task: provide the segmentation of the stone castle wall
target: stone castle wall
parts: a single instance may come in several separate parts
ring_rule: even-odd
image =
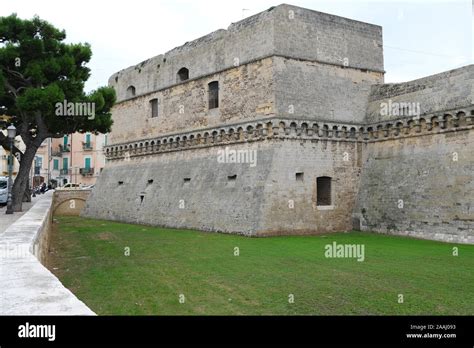
[[[352,224],[351,215],[347,213],[353,210],[359,185],[362,159],[362,143],[354,139],[345,139],[325,138],[302,141],[295,136],[287,138],[274,144],[275,154],[263,194],[265,203],[261,210],[261,225],[257,235],[284,235],[289,233],[294,234],[310,234],[352,230]],[[317,206],[317,177],[331,177],[332,201],[330,206]],[[297,172],[301,176],[299,181],[296,176]]]
[[[297,59],[329,64],[376,72],[384,72],[383,55],[382,26],[375,25],[346,18],[289,5],[279,5],[272,11],[274,18],[274,51],[275,55]]]
[[[273,37],[273,18],[271,12],[266,11],[231,25],[227,30],[218,30],[198,39],[187,43],[170,51],[118,72],[111,76],[108,84],[116,89],[118,102],[131,98],[126,95],[126,89],[130,86],[135,86],[137,96],[143,95],[163,89],[169,88],[179,83],[177,79],[177,71],[183,67],[189,68],[189,76],[190,80],[201,78],[235,67],[237,63],[241,65],[263,58],[271,56],[274,50]]]
[[[378,72],[364,71],[357,69],[279,57],[274,57],[274,64],[275,114],[282,117],[301,117],[314,120],[324,120],[330,122],[343,122],[355,124],[364,124],[365,120],[368,100],[371,90],[371,85],[383,82],[383,73]]]
[[[472,105],[474,98],[474,65],[469,65],[458,69],[448,71],[408,82],[378,85],[373,85],[369,100],[367,111],[367,123],[373,123],[399,119],[401,117],[393,114],[385,115],[381,114],[381,104],[384,103],[388,104],[389,100],[393,103],[419,103],[421,115],[429,114],[442,115],[445,111]],[[407,116],[416,116],[412,114]]]
[[[182,132],[232,123],[244,119],[253,119],[274,114],[275,94],[274,96],[272,57],[263,60],[233,68],[220,73],[213,74],[205,78],[194,80],[163,90],[151,93],[116,105],[113,110],[114,126],[110,137],[111,143],[120,143],[134,139],[140,139],[152,137],[162,134]],[[208,84],[212,81],[219,81],[219,108],[208,110]],[[150,99],[158,98],[158,117],[150,118],[151,110]]]
[[[268,133],[257,128],[240,137],[227,134],[200,141],[192,140],[170,142],[118,150],[111,155],[114,159],[104,170],[84,210],[85,216],[138,223],[214,231],[240,233],[248,235],[271,235],[289,233],[320,233],[335,230],[348,230],[352,228],[351,215],[346,213],[353,210],[359,178],[361,161],[360,145],[358,139],[342,138],[321,132],[321,138],[305,122],[298,125],[289,122],[287,127],[276,127]],[[316,203],[316,179],[319,175],[333,177],[333,197],[334,203],[331,207],[319,208]],[[240,151],[255,151],[256,161],[252,163],[219,163],[219,150],[226,149]],[[304,175],[301,181],[297,179],[297,173]]]
[[[364,150],[364,161],[362,178],[354,216],[361,220],[361,230],[412,236],[422,238],[465,243],[474,243],[474,130],[472,121],[470,127],[457,126],[458,130],[453,130],[454,124],[447,125],[445,130],[431,131],[421,130],[419,134],[413,134],[415,130],[411,128],[411,133],[398,138],[389,138],[384,141],[369,142]]]
[[[170,151],[158,156],[146,156],[132,157],[129,162],[125,160],[107,167],[101,175],[100,183],[92,193],[91,198],[86,205],[84,215],[94,217],[145,224],[158,225],[179,228],[190,228],[210,231],[233,232],[251,235],[259,228],[261,212],[264,197],[263,193],[275,151],[268,143],[230,145],[232,149],[257,150],[259,165],[252,168],[247,164],[218,164],[217,146],[180,151]],[[235,181],[230,181],[228,177],[236,175]]]
[[[278,57],[272,57],[230,69],[223,72],[158,91],[117,104],[113,109],[114,120],[113,131],[110,137],[111,143],[120,143],[135,139],[149,138],[164,134],[180,133],[196,129],[221,126],[249,120],[267,118],[275,115],[288,118],[304,118],[310,120],[325,120],[329,122],[345,122],[355,124],[363,124],[371,85],[380,82],[384,76],[377,72],[365,72],[355,69]],[[219,81],[219,108],[209,110],[207,88],[210,81]],[[151,118],[151,109],[150,100],[158,98],[158,117]],[[132,116],[134,125],[146,125],[130,127]]]
[[[85,208],[84,215],[93,217],[166,226],[258,235],[321,233],[359,228],[364,230],[413,235],[418,237],[460,242],[472,242],[473,223],[474,219],[472,207],[473,159],[471,149],[474,125],[474,111],[471,106],[466,112],[454,109],[438,117],[431,115],[358,127],[354,125],[273,118],[264,122],[256,121],[183,134],[170,137],[166,136],[108,147],[106,154],[110,161]],[[251,168],[248,164],[223,164],[218,162],[218,151],[227,147],[242,150],[256,150],[258,158],[256,166]],[[332,177],[333,206],[320,208],[316,204],[316,178],[322,176]],[[296,180],[296,173],[303,174],[302,180]],[[400,198],[403,202],[403,208],[397,208]],[[228,178],[235,175],[237,180],[230,182]],[[178,206],[183,199],[184,209]],[[457,161],[448,162],[455,155]]]
[[[117,91],[118,103],[113,109],[114,123],[110,139],[111,143],[121,143],[127,140],[155,136],[159,134],[174,133],[250,119],[263,118],[271,115],[362,123],[371,84],[383,82],[382,27],[288,5],[280,5],[231,25],[228,29],[217,31],[115,74],[110,78],[109,83]],[[219,110],[207,110],[208,83],[212,81],[219,81],[220,105]],[[150,100],[158,98],[159,114],[158,118],[150,118],[151,110]],[[177,73],[183,67],[189,68],[189,80],[178,82]],[[135,89],[135,95],[127,95],[127,89],[132,85]],[[131,117],[135,127],[130,127]]]
[[[55,216],[65,215],[74,216],[79,216],[83,209],[91,191],[90,189],[76,189],[66,190],[60,189],[62,190],[55,190],[53,198],[53,204],[52,209]]]
[[[189,68],[190,79],[203,78],[211,74],[242,65],[271,56],[282,56],[344,66],[343,58],[348,58],[347,66],[374,71],[383,72],[382,28],[379,26],[289,5],[282,4],[230,25],[227,30],[221,29],[136,65],[115,73],[109,80],[109,85],[116,89],[119,102],[128,99],[126,89],[132,85],[136,88],[137,96],[168,88],[177,84],[176,74],[181,67]]]
[[[364,151],[364,166],[359,195],[354,215],[361,224],[361,229],[395,234],[408,235],[423,238],[466,243],[474,243],[474,163],[473,138],[474,112],[473,107],[474,65],[464,67],[409,82],[396,84],[374,85],[369,100],[367,115],[367,122],[372,124],[368,130],[368,134],[376,135],[379,141],[369,140]],[[381,104],[389,105],[389,101],[393,103],[419,103],[419,115],[409,115],[381,114]]]
[[[474,66],[469,66],[405,83],[384,85],[381,27],[287,5],[280,5],[189,43],[111,76],[110,84],[118,91],[119,101],[113,110],[114,122],[110,144],[105,150],[108,162],[84,208],[83,216],[138,223],[260,236],[284,234],[322,233],[358,229],[458,242],[473,242],[473,133],[474,125],[473,96]],[[417,115],[381,114],[381,102],[419,102],[420,111]],[[255,151],[258,163],[219,163],[218,150]],[[317,205],[317,177],[331,177],[331,205]],[[208,109],[208,84],[219,80],[219,109]],[[176,73],[183,65],[189,69],[190,80],[176,82]],[[159,100],[158,117],[151,117],[150,99]],[[128,97],[123,93],[130,84],[136,86],[136,96]],[[455,152],[459,159],[454,163],[449,160]]]

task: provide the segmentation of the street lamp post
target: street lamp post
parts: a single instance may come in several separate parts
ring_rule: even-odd
[[[10,147],[9,162],[8,171],[9,175],[8,182],[8,192],[7,205],[6,214],[13,214],[12,199],[12,190],[13,182],[12,178],[13,166],[13,142],[16,135],[16,128],[12,125],[10,125],[7,129],[8,137],[10,141]]]

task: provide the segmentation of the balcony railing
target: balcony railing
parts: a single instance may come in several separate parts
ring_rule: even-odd
[[[70,152],[70,146],[69,144],[65,146],[63,145],[59,145],[59,147],[60,151],[64,153],[65,152]]]
[[[91,142],[83,142],[83,150],[85,151],[89,151],[93,150],[93,146]]]
[[[84,176],[92,176],[94,173],[94,168],[80,168],[80,174]]]
[[[60,169],[60,175],[67,175],[71,174],[71,169]]]
[[[60,148],[58,149],[57,147],[56,149],[52,149],[51,154],[54,157],[60,157],[62,156],[62,152]]]

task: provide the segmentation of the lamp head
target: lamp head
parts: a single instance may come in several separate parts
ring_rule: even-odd
[[[16,130],[15,126],[11,125],[7,128],[8,138],[10,139],[14,139],[16,135]]]

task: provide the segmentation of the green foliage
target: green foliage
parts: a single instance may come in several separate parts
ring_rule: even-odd
[[[36,17],[30,20],[22,20],[14,14],[7,17],[0,17],[0,114],[14,116],[13,122],[19,130],[22,124],[28,124],[28,134],[21,134],[25,136],[32,134],[41,134],[41,136],[60,136],[78,131],[83,132],[107,133],[112,125],[110,110],[115,102],[115,93],[113,89],[106,87],[100,88],[88,94],[84,94],[84,84],[90,76],[90,69],[85,65],[90,61],[92,54],[90,45],[86,43],[68,44],[64,42],[66,35],[64,31],[56,28],[47,22]],[[55,113],[56,109],[56,104],[65,101],[73,103],[95,102],[95,117],[79,116],[59,116]]]
[[[57,216],[51,242],[52,251],[49,266],[65,285],[98,314],[109,315],[382,315],[472,315],[474,311],[473,271],[474,265],[474,246],[452,244],[362,232],[340,233],[312,236],[293,236],[262,238],[251,238],[233,235],[153,227],[74,217]],[[362,263],[353,258],[325,258],[325,246],[335,241],[339,244],[360,244],[365,246],[365,259]],[[185,294],[185,304],[179,303],[179,294]],[[459,256],[453,256],[454,246],[459,247]],[[404,303],[398,303],[398,294],[403,294]],[[239,256],[234,256],[234,247],[239,247]],[[294,303],[289,303],[289,294],[294,294]],[[129,256],[125,256],[125,247],[131,248]]]

